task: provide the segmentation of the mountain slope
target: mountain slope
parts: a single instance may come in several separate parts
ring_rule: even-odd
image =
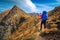
[[[12,9],[10,9],[10,11],[7,12],[6,14],[5,12],[1,13],[1,15],[0,15],[2,19],[1,19],[1,22],[0,22],[0,30],[1,30],[1,32],[0,35],[2,36],[0,38],[1,38],[1,40],[35,40],[39,36],[40,30],[39,29],[40,29],[40,23],[41,21],[39,20],[39,15],[34,15],[34,14],[33,15],[25,13],[24,11],[15,5]],[[58,11],[54,9],[54,10],[51,11],[49,12],[49,19],[47,20],[49,22],[47,23],[47,27],[50,27],[50,28],[55,28],[59,26],[59,21],[57,21],[59,19],[60,20],[59,18],[60,17],[60,11]],[[54,11],[54,14],[51,12]],[[58,7],[56,9],[59,9]],[[3,15],[2,17],[1,15]],[[52,29],[55,30],[55,29]],[[55,16],[57,16],[55,17]],[[56,11],[56,12],[55,11]],[[52,15],[53,14],[53,15]],[[4,17],[3,17],[4,16]],[[54,17],[54,18],[53,17]],[[56,21],[55,20],[56,20]],[[43,37],[42,38],[43,38]]]
[[[24,18],[25,14],[24,15],[25,12],[20,9],[16,6],[14,6],[10,11],[2,20],[2,21],[9,22],[14,22],[12,21],[16,22],[15,21],[21,19],[19,18],[23,16]],[[15,20],[15,19],[16,19],[17,20]]]
[[[5,16],[6,15],[8,14],[10,10],[7,10],[1,13],[0,14],[0,22]]]
[[[60,21],[60,9],[59,11],[60,7],[59,5],[58,7],[57,7],[51,11],[49,13],[49,20],[48,21],[51,25],[52,27],[54,25],[58,27],[59,29],[58,25],[59,27]]]
[[[60,34],[59,33],[60,33],[60,6],[56,7],[54,9],[48,12],[49,15],[49,17],[47,21],[48,21],[47,26],[49,28],[49,30],[48,29],[45,30],[50,33],[41,33],[41,34],[38,34],[38,36],[36,37],[36,40],[60,40]],[[58,30],[56,28],[58,28]],[[50,31],[52,29],[52,31]],[[55,30],[57,30],[56,32]],[[49,31],[50,31],[50,32]],[[40,35],[40,36],[39,36]]]
[[[22,37],[22,36],[24,36],[24,39],[27,39],[32,36],[33,33],[34,34],[35,31],[36,31],[36,27],[35,26],[37,26],[37,23],[39,23],[39,22],[37,22],[37,20],[40,21],[38,20],[38,16],[37,15],[32,16],[26,13],[22,10],[20,9],[17,6],[15,6],[7,13],[7,15],[6,15],[2,18],[2,21],[0,23],[1,29],[5,30],[2,32],[3,39],[8,39],[8,38],[12,40],[15,40]],[[5,32],[5,34],[3,34],[3,32]],[[8,36],[10,36],[9,38]],[[8,35],[8,36],[5,35]],[[20,35],[22,35],[20,36]],[[3,13],[2,13],[3,14]],[[2,28],[3,27],[3,28]],[[4,36],[3,35],[4,35]],[[27,37],[28,37],[28,38]]]

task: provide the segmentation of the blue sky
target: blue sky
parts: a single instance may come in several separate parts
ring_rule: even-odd
[[[53,10],[55,7],[60,6],[60,0],[0,0],[0,12],[2,12],[8,9],[10,9],[15,5],[16,5],[23,10],[28,13],[30,13],[34,12],[39,13],[45,10],[48,11]]]

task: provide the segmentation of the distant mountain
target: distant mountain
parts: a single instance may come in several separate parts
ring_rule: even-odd
[[[33,16],[34,15],[39,15],[39,13],[28,13]]]

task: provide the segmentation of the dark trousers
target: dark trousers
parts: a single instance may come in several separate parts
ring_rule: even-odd
[[[46,20],[42,20],[41,23],[41,27],[40,25],[41,28],[40,29],[42,30],[42,24],[44,24],[44,28],[46,28]]]

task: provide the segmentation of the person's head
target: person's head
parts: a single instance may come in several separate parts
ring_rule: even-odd
[[[47,14],[47,11],[43,11],[43,14]]]

